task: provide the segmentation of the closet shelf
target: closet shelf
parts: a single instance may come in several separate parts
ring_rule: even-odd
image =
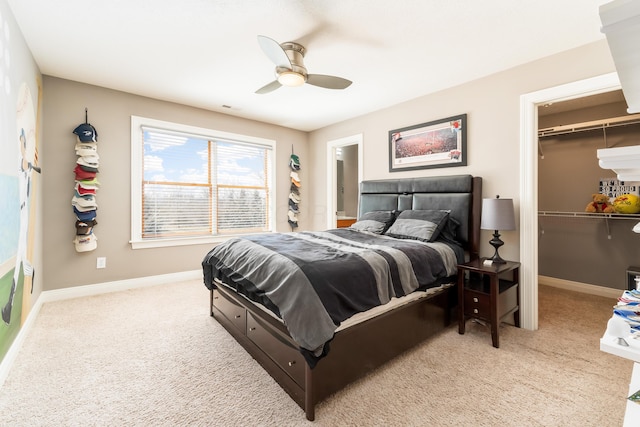
[[[625,116],[592,121],[559,126],[541,129],[538,130],[538,137],[541,138],[553,136],[593,130],[605,130],[608,128],[631,125],[640,123],[640,114],[634,114]]]
[[[611,231],[609,225],[609,220],[640,219],[640,214],[630,214],[608,213],[571,212],[551,211],[538,211],[538,217],[551,217],[574,218],[603,219],[606,225],[607,231],[607,238],[612,239]],[[540,230],[541,234],[546,234],[540,222]]]
[[[631,214],[609,213],[600,213],[578,212],[545,211],[539,211],[537,216],[556,217],[588,218],[621,219],[640,219],[640,214]]]

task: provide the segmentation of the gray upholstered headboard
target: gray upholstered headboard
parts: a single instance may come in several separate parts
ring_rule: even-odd
[[[451,210],[451,215],[461,223],[459,237],[472,258],[477,257],[479,252],[480,219],[482,200],[482,178],[469,175],[455,175],[451,176],[428,177],[362,181],[360,187],[359,215],[376,210],[396,210],[401,211],[411,209],[446,209]]]

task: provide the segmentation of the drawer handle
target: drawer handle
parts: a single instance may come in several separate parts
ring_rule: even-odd
[[[235,318],[238,319],[242,317],[241,315],[235,315]]]
[[[473,300],[474,303],[477,303],[478,302],[478,298],[476,297],[474,297]]]
[[[257,329],[255,327],[251,327],[250,326],[249,331],[254,331]]]
[[[294,361],[289,361],[288,364],[289,367],[291,367],[295,365],[297,363]]]
[[[475,309],[473,310],[475,315],[476,314],[478,313],[478,309]]]
[[[216,300],[220,298],[217,296],[214,297],[215,301]]]

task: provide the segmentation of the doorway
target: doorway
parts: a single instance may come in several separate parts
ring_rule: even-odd
[[[533,330],[538,330],[538,184],[538,122],[537,109],[539,105],[551,102],[558,102],[611,91],[620,89],[620,83],[616,72],[531,93],[522,95],[520,101],[520,112],[521,116],[520,131],[521,150],[520,164],[520,258],[522,263],[521,292],[521,326],[526,329]]]
[[[327,142],[327,175],[328,179],[327,186],[327,229],[337,228],[338,217],[357,218],[357,204],[359,193],[359,184],[362,180],[363,170],[363,151],[362,147],[363,141],[362,134],[355,135]]]

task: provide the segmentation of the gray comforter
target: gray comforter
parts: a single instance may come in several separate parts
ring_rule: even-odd
[[[311,366],[328,351],[328,344],[340,323],[355,314],[388,302],[393,298],[439,285],[456,274],[456,266],[463,255],[459,247],[442,242],[426,243],[413,240],[399,239],[348,229],[336,229],[321,232],[277,233],[231,239],[213,248],[202,261],[205,285],[210,289],[217,287],[213,279],[218,279],[255,302],[261,303],[282,319]]]

